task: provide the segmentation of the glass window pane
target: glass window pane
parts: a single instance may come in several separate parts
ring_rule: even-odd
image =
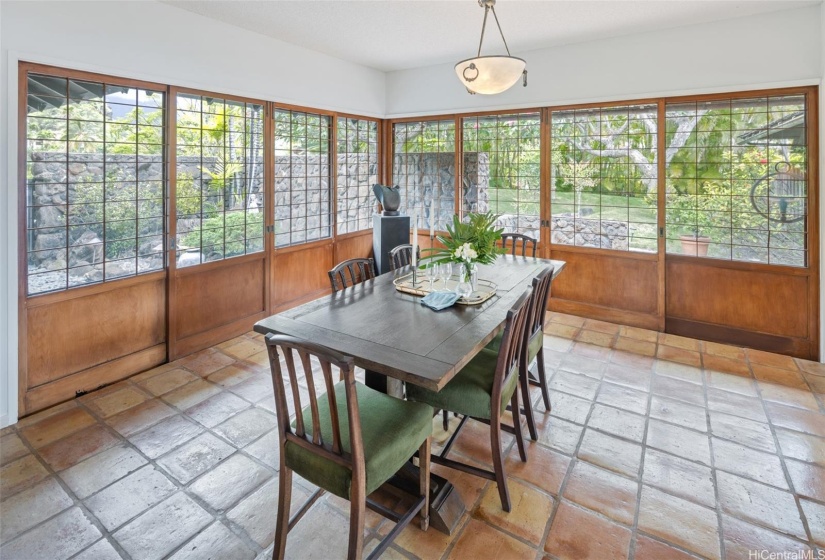
[[[400,186],[401,202],[400,209],[402,213],[419,215],[418,227],[428,229],[432,223],[437,230],[443,230],[455,213],[455,120],[420,121],[394,124],[394,137],[392,179],[393,184]]]
[[[178,109],[176,191],[178,245],[177,266],[184,267],[259,251],[247,244],[246,233],[249,226],[256,223],[261,231],[263,224],[263,166],[264,158],[262,137],[264,118],[262,106],[217,98],[179,94],[176,100]],[[156,126],[139,126],[139,154],[150,154],[163,147],[154,143],[158,132]],[[157,219],[143,219],[140,235],[155,235],[159,223]],[[162,201],[157,199],[140,207],[148,212],[157,212]],[[148,106],[152,100],[143,100]]]
[[[137,254],[139,199],[160,198],[162,207],[165,161],[163,150],[163,113],[164,93],[96,82],[30,74],[27,83],[27,190],[26,195],[28,270],[30,295],[158,270],[158,257],[147,260]],[[162,149],[153,149],[139,165],[153,180],[148,183],[137,182],[136,144],[146,137]],[[140,130],[135,123],[144,102],[152,107],[151,130]],[[163,234],[162,209],[145,226],[154,233]]]
[[[374,142],[368,142],[369,137],[377,138],[378,123],[372,120],[347,118],[337,118],[337,141],[338,145],[337,178],[337,233],[341,234],[371,228],[375,201],[371,187],[378,182],[378,145]]]
[[[630,105],[615,107],[551,112],[552,133],[550,190],[552,214],[551,223],[553,243],[621,250],[653,252],[657,250],[656,238],[658,177],[657,172],[657,107],[653,105]],[[687,161],[680,169],[680,176],[696,174]]]
[[[667,252],[704,256],[694,248],[698,240],[707,246],[707,257],[806,267],[806,238],[803,231],[807,216],[807,179],[806,110],[804,96],[775,96],[755,99],[734,99],[690,106],[670,105],[666,106],[667,142],[672,156],[666,167],[667,178],[666,220],[669,238],[679,243],[668,243]]]
[[[332,236],[331,219],[332,209],[330,193],[331,179],[329,132],[332,120],[329,116],[277,109],[274,116],[274,144],[275,218],[275,246],[286,246]]]

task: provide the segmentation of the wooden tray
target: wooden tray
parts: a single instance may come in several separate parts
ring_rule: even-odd
[[[424,296],[430,293],[430,279],[423,273],[418,274],[417,283],[413,286],[412,277],[412,273],[396,278],[393,282],[397,290],[406,293],[419,296]],[[463,305],[478,305],[492,298],[496,293],[497,285],[489,280],[477,279],[477,289],[469,296],[459,298],[456,303]],[[454,291],[458,283],[457,278],[451,277],[447,282],[446,291]],[[444,281],[439,279],[433,283],[433,291],[445,291]]]

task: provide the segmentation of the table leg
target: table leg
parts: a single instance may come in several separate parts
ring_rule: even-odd
[[[456,529],[460,520],[466,509],[464,503],[455,487],[446,479],[431,472],[430,479],[430,496],[429,521],[430,527],[448,535],[452,535]],[[409,461],[388,483],[397,489],[417,498],[419,489],[419,468]]]
[[[454,532],[466,508],[458,492],[450,481],[431,472],[430,479],[430,526],[441,532],[450,535]],[[390,485],[412,496],[418,496],[419,488],[419,468],[409,461],[397,474],[388,481]],[[368,387],[402,398],[403,394],[401,382],[376,372],[366,370],[365,382]]]
[[[387,393],[387,383],[388,379],[385,375],[375,372],[369,370],[365,370],[365,385],[377,391]]]

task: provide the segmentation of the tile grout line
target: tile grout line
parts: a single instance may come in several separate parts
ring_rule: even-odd
[[[801,505],[801,499],[799,494],[795,489],[792,478],[787,467],[786,460],[779,441],[774,424],[763,395],[759,380],[756,379],[750,366],[751,375],[755,383],[757,394],[765,415],[768,421],[767,425],[770,431],[776,450],[776,455],[778,458],[788,485],[788,491],[795,502],[800,519],[808,540],[807,544],[814,550],[816,547],[808,521],[804,511]],[[780,534],[787,535],[782,531],[776,531]],[[751,365],[749,359],[747,364]],[[777,529],[769,528],[775,531]]]
[[[628,558],[631,559],[635,558],[639,529],[638,524],[641,513],[641,502],[644,485],[644,469],[647,452],[647,437],[649,429],[650,419],[650,413],[652,405],[653,393],[653,385],[656,373],[655,374],[655,364],[648,383],[647,401],[644,430],[641,446],[641,455],[640,464],[638,470],[638,487],[636,503],[636,509],[632,525],[631,539],[628,550]]]
[[[209,433],[236,450],[225,458],[214,465],[206,472],[200,474],[185,484],[181,483],[161,465],[156,461],[182,448],[190,443],[202,434],[200,434],[168,450],[156,458],[152,459],[130,441],[131,440],[119,434],[101,417],[98,421],[106,427],[108,431],[113,432],[119,437],[126,440],[130,447],[147,460],[147,465],[150,465],[164,476],[180,491],[186,496],[191,499],[200,507],[212,516],[212,520],[204,529],[217,522],[227,527],[237,537],[255,553],[259,555],[261,547],[253,540],[246,535],[246,531],[239,533],[234,523],[226,517],[227,510],[220,514],[198,496],[189,491],[189,486],[216,467],[224,463],[238,452],[258,463],[270,471],[274,470],[267,465],[260,463],[260,461],[246,453],[225,438],[220,434],[215,432],[211,429],[192,418],[175,404],[170,403],[162,398],[164,395],[197,381],[194,380],[179,387],[173,389],[161,395],[150,395],[151,399],[156,399],[162,402],[178,412],[181,416],[193,421],[197,425],[203,426],[205,433]],[[110,532],[106,531],[108,535],[112,535],[135,520],[136,519],[170,498],[170,495],[159,502],[143,510],[133,517],[121,524],[114,530]],[[136,436],[149,430],[171,417],[166,417],[137,432],[130,434],[129,438]],[[182,548],[201,534],[202,530],[196,533],[173,550],[168,554],[170,555]],[[266,480],[239,499],[233,506],[235,506],[255,492],[270,480]],[[87,499],[99,493],[133,473],[129,473],[87,497]],[[93,416],[97,418],[97,413],[87,405],[84,400],[77,404],[85,407]],[[131,383],[141,391],[148,392],[141,386]],[[263,433],[260,437],[253,440],[250,444],[267,435]],[[200,375],[187,369],[200,379],[203,379]],[[184,364],[182,364],[173,369],[183,368],[186,369]],[[229,418],[233,417],[243,411],[239,411]],[[162,375],[167,372],[164,371],[157,375]],[[255,403],[251,403],[251,407],[255,407]],[[222,390],[228,390],[220,386]],[[86,459],[89,459],[99,453],[96,454]],[[124,412],[130,409],[125,409]]]
[[[592,416],[601,387],[601,381],[594,394],[586,417],[584,426],[580,434],[570,462],[564,477],[558,491],[558,496],[546,525],[544,534],[539,546],[539,551],[546,551],[546,545],[554,522],[561,504],[568,481],[578,461],[578,454],[591,416]],[[550,382],[558,372],[557,369],[548,381],[548,391],[550,391]]]
[[[77,552],[73,557],[80,554],[101,540],[106,540],[123,559],[131,559],[130,555],[124,550],[95,514],[86,505],[85,500],[81,500],[62,478],[40,455],[39,450],[31,446],[37,459],[43,463],[50,474],[66,493],[73,499],[74,503],[83,513],[87,520],[101,532],[101,539],[97,539],[88,546]],[[112,434],[113,430],[102,422],[93,411],[86,406],[85,401],[78,400],[75,406],[86,411],[95,420],[96,424],[104,424],[103,428],[123,444],[125,438],[116,433]],[[60,515],[70,508],[66,508],[56,515],[36,525],[20,535],[21,536],[41,526],[48,521]],[[86,428],[84,427],[52,443],[68,438]],[[78,464],[107,450],[103,450],[75,464]],[[28,444],[28,440],[23,436],[23,441]],[[68,470],[69,467],[60,472]]]
[[[701,373],[703,382],[702,389],[705,405],[705,419],[708,430],[709,455],[712,481],[715,501],[715,510],[717,521],[719,547],[721,560],[726,560],[726,554],[724,530],[722,515],[722,507],[720,501],[720,495],[717,477],[717,469],[715,463],[715,459],[713,439],[714,437],[712,424],[710,414],[710,409],[708,397],[707,376],[706,370],[703,367]]]

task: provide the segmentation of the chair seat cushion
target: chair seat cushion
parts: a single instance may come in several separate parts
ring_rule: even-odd
[[[533,334],[528,344],[528,363],[531,363],[537,356],[543,344],[543,332],[540,330]],[[499,333],[485,348],[494,352],[498,352],[501,345],[501,341],[504,333]]]
[[[407,399],[429,404],[436,408],[443,409],[477,418],[491,419],[492,415],[491,403],[498,353],[485,348],[470,361],[441,391],[436,392],[407,383]],[[517,383],[518,376],[513,374],[502,392],[500,410],[503,411],[510,400]]]
[[[355,383],[361,423],[366,469],[366,493],[371,493],[397,472],[412,456],[432,432],[433,408],[424,404],[401,400],[371,389],[360,383]],[[350,469],[325,458],[291,442],[285,444],[285,465],[316,485],[344,499],[349,499],[352,473]],[[351,452],[348,417],[344,382],[339,382],[334,386],[343,451]],[[328,399],[324,396],[318,396],[319,417],[323,441],[331,446],[333,440]],[[312,410],[308,407],[302,411],[306,433],[312,434]]]

